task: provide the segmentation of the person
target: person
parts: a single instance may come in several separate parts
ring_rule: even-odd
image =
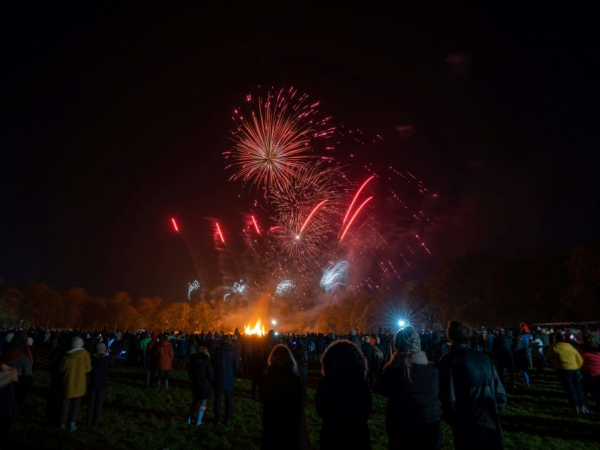
[[[156,363],[156,355],[155,348],[158,344],[158,334],[153,332],[150,342],[146,346],[147,363],[148,367],[146,383],[148,389],[153,388],[155,385],[156,372],[157,368]]]
[[[440,397],[444,420],[453,428],[455,449],[460,450],[482,449],[491,450],[502,449],[502,436],[498,413],[506,404],[506,393],[492,362],[484,353],[473,350],[470,346],[472,331],[470,326],[460,321],[450,320],[447,327],[447,337],[452,349],[441,357],[439,362],[440,380]]]
[[[322,425],[320,435],[320,450],[352,449],[371,450],[371,445],[368,422],[372,407],[372,396],[366,380],[367,363],[360,349],[353,342],[346,340],[338,340],[331,344],[325,351],[321,359],[322,377],[319,382],[315,396],[315,403],[318,415],[322,418]]]
[[[173,346],[169,340],[169,336],[165,334],[157,345],[156,345],[151,349],[154,353],[154,359],[158,373],[157,388],[160,388],[162,380],[164,380],[166,390],[169,390],[169,373],[172,367],[174,356]]]
[[[148,360],[147,347],[151,340],[151,338],[148,332],[144,332],[141,339],[140,340],[140,352],[142,356],[142,365],[145,373],[148,369]]]
[[[19,409],[22,408],[26,401],[33,382],[32,363],[32,359],[28,351],[26,334],[23,332],[17,332],[10,342],[6,351],[3,356],[7,365],[17,370],[18,382],[15,386],[16,401]]]
[[[539,333],[534,333],[532,339],[530,343],[531,348],[533,365],[536,369],[538,375],[543,373],[544,368],[546,365],[546,360],[544,350],[544,345]]]
[[[97,343],[95,347],[95,353],[92,359],[92,369],[89,382],[88,404],[87,415],[87,427],[99,427],[106,391],[108,387],[109,374],[109,370],[114,364],[113,358],[106,354],[106,345],[103,343]]]
[[[579,347],[579,351],[583,359],[583,364],[581,368],[581,372],[583,376],[584,384],[584,392],[591,395],[592,399],[594,399],[596,404],[596,408],[600,410],[600,348],[591,333],[585,333],[583,337],[583,344]]]
[[[261,449],[266,450],[273,450],[283,448],[294,450],[305,448],[308,441],[308,436],[303,413],[303,388],[302,381],[297,371],[297,364],[288,347],[282,344],[277,344],[269,354],[267,371],[262,377],[259,384],[259,395],[262,406],[262,442]]]
[[[554,342],[547,351],[547,360],[557,372],[563,388],[572,407],[575,413],[581,413],[585,414],[590,413],[586,405],[580,370],[583,364],[583,359],[579,352],[570,344],[566,342],[566,337],[563,333],[557,332],[554,336]]]
[[[63,358],[60,364],[59,371],[63,377],[63,401],[61,419],[61,429],[66,429],[67,420],[70,418],[70,432],[76,431],[76,421],[81,399],[85,395],[86,389],[86,374],[92,370],[90,354],[83,347],[85,342],[79,337],[74,337],[71,343],[71,348]]]
[[[235,377],[239,369],[240,359],[237,353],[231,343],[231,337],[227,335],[223,337],[221,347],[216,351],[215,358],[215,365],[214,369],[215,381],[214,385],[215,391],[214,417],[215,423],[221,422],[221,408],[223,395],[225,395],[226,403],[225,407],[226,419],[226,425],[231,427],[233,420],[233,392]]]
[[[196,426],[200,426],[206,409],[207,401],[212,398],[212,384],[214,380],[214,375],[213,368],[210,362],[210,355],[207,348],[203,346],[199,349],[198,353],[194,353],[190,355],[189,362],[188,377],[192,383],[193,400],[188,417],[188,425],[191,425],[193,417],[196,416]]]
[[[18,415],[16,398],[13,384],[18,383],[18,374],[16,369],[5,364],[1,364],[0,367],[0,450],[19,447],[16,442],[14,447],[10,446],[10,428],[12,424],[16,419]]]
[[[500,327],[498,337],[493,342],[493,352],[496,362],[501,383],[504,384],[504,375],[505,369],[508,373],[510,378],[510,387],[514,389],[515,387],[515,369],[512,351],[512,336],[511,332],[505,332],[505,330]]]
[[[436,449],[441,448],[442,440],[438,395],[439,377],[438,370],[434,367],[428,365],[428,359],[425,352],[421,350],[421,342],[418,334],[412,326],[408,326],[399,330],[395,338],[395,350],[391,360],[385,365],[381,375],[374,385],[374,392],[387,398],[386,417],[386,429],[390,450],[413,449],[417,450]]]
[[[292,342],[293,353],[292,353],[297,365],[297,372],[301,377],[304,396],[306,394],[308,374],[308,354],[306,349],[302,341],[299,337],[296,341]]]
[[[530,381],[529,371],[530,363],[530,359],[528,356],[528,350],[530,354],[530,348],[524,346],[523,335],[517,336],[513,342],[512,351],[515,370],[517,370],[523,375],[525,382],[525,388],[531,388]]]

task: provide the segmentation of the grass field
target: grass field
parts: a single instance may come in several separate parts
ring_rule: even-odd
[[[184,371],[173,371],[170,391],[146,390],[144,374],[138,369],[120,365],[111,370],[111,380],[100,427],[96,429],[85,428],[85,400],[79,413],[78,430],[72,433],[46,427],[45,407],[50,378],[44,368],[44,353],[37,356],[34,390],[28,401],[25,415],[12,427],[13,449],[142,449],[146,450],[233,449],[260,449],[261,420],[259,403],[250,396],[250,380],[237,380],[234,395],[234,424],[230,427],[212,424],[212,400],[208,406],[205,425],[188,427],[185,421],[192,392]],[[594,414],[583,417],[572,414],[556,377],[549,369],[543,379],[533,379],[533,388],[509,393],[509,402],[501,417],[505,448],[510,449],[546,450],[557,449],[571,450],[600,448],[600,415]],[[385,399],[374,395],[373,410],[369,424],[374,449],[381,450],[388,448],[384,424]],[[320,421],[314,406],[314,396],[317,378],[310,379],[306,409],[309,429],[314,448],[318,448]],[[453,449],[451,430],[444,426],[444,449]]]

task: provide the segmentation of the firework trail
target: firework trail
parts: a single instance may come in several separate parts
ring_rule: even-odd
[[[325,269],[320,281],[320,286],[326,291],[330,291],[339,285],[345,285],[345,280],[347,275],[348,263],[347,261],[341,261]]]
[[[195,247],[199,247],[189,240],[188,232],[183,233],[179,228],[176,219],[172,217],[171,221],[174,231],[180,236],[193,263],[198,279],[193,284],[200,294],[201,296],[203,286],[205,286],[208,281],[208,275],[203,258],[200,256],[201,252]],[[199,286],[195,286],[197,282]],[[192,292],[190,291],[188,295]]]
[[[372,197],[374,196],[370,196],[359,206],[354,214],[351,219],[350,219],[341,236],[339,242],[341,244],[348,230],[354,221],[356,217],[367,203],[374,198]]]
[[[234,161],[226,167],[236,171],[229,180],[243,180],[258,188],[263,187],[267,188],[284,185],[311,158],[313,149],[311,141],[315,138],[331,136],[335,128],[328,125],[329,118],[316,120],[319,102],[310,103],[306,94],[298,95],[298,91],[293,88],[286,90],[282,88],[276,93],[269,92],[265,98],[259,98],[256,109],[247,116],[242,115],[241,109],[234,110],[233,118],[235,125],[232,135],[234,146],[231,152],[225,152],[225,157]],[[248,95],[247,99],[250,103],[253,99]]]

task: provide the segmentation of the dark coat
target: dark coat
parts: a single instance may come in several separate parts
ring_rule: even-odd
[[[100,391],[105,389],[108,387],[109,373],[109,368],[114,367],[114,360],[110,356],[102,355],[94,355],[92,358],[92,369],[90,377],[89,386],[89,391]]]
[[[281,449],[297,450],[301,448],[300,442],[301,418],[303,395],[302,381],[298,374],[270,369],[262,377],[259,384],[260,399],[263,406],[262,415],[263,432],[262,437],[262,450]]]
[[[371,446],[368,421],[372,407],[372,396],[368,385],[363,376],[349,373],[339,373],[334,375],[325,375],[319,382],[315,397],[315,403],[318,414],[323,420],[320,439],[320,450],[327,450],[338,449],[343,450],[353,449],[370,450]]]
[[[235,378],[239,367],[240,362],[238,353],[233,347],[231,343],[225,342],[215,353],[215,378],[214,389],[220,391],[233,391]]]
[[[405,368],[394,360],[390,366],[386,367],[374,387],[374,392],[387,398],[386,417],[386,429],[390,444],[403,444],[408,448],[412,448],[406,441],[413,435],[420,443],[426,440],[432,444],[427,448],[439,448],[441,444],[441,429],[438,393],[439,381],[439,374],[436,368],[428,365],[424,352],[415,353],[423,362],[418,364],[415,357],[411,362],[410,375],[412,382],[405,378]],[[415,430],[427,430],[427,436]]]
[[[196,353],[191,355],[190,355],[188,375],[189,378],[192,382],[192,386],[194,401],[196,403],[204,399],[212,399],[212,386],[214,379],[214,375],[213,368],[208,356],[202,353]]]
[[[484,354],[474,350],[467,346],[453,346],[452,350],[442,356],[439,363],[440,377],[440,397],[444,420],[453,427],[455,438],[476,441],[492,441],[497,442],[501,440],[501,430],[498,413],[506,404],[506,392],[490,359]]]

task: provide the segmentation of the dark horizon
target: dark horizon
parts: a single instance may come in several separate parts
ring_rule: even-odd
[[[230,148],[231,110],[259,86],[294,86],[321,102],[321,112],[333,116],[336,124],[385,135],[387,143],[371,159],[380,166],[399,164],[417,174],[439,198],[431,209],[434,227],[426,230],[431,257],[423,255],[407,274],[423,280],[440,264],[469,253],[486,253],[522,256],[541,251],[562,252],[599,240],[600,214],[595,205],[600,192],[595,177],[597,163],[598,71],[593,58],[597,33],[587,12],[522,5],[518,11],[499,5],[486,5],[474,10],[445,7],[435,10],[379,5],[364,9],[349,5],[256,7],[233,3],[229,5],[171,5],[145,11],[126,4],[100,8],[88,4],[77,7],[10,5],[3,16],[3,35],[2,162],[0,166],[0,272],[6,284],[18,285],[30,280],[43,281],[59,291],[79,285],[94,295],[108,296],[123,290],[135,297],[158,295],[169,300],[180,300],[196,273],[182,239],[171,230],[170,217],[177,217],[183,227],[210,231],[203,218],[218,217],[233,231],[251,200],[240,185],[229,181],[222,153]],[[384,221],[384,207],[374,211]],[[365,175],[353,167],[357,180]]]

